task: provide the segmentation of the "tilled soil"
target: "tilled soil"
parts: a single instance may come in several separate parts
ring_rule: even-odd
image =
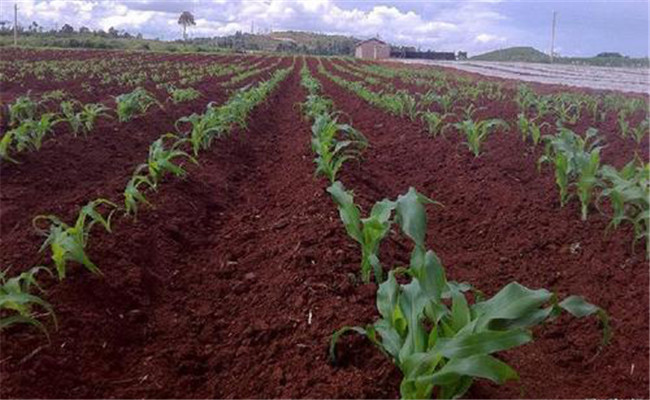
[[[51,329],[52,343],[29,328],[20,327],[0,335],[0,395],[4,398],[188,398],[396,398],[399,394],[400,372],[364,339],[349,337],[342,342],[339,365],[331,366],[326,357],[330,334],[340,326],[370,323],[377,317],[373,302],[376,286],[357,283],[360,250],[346,235],[323,179],[313,177],[313,157],[309,149],[310,126],[296,105],[306,97],[299,83],[298,65],[272,96],[251,115],[249,129],[214,143],[211,150],[201,155],[199,166],[189,166],[187,179],[168,179],[150,199],[156,208],[142,210],[137,221],[116,217],[113,235],[94,230],[88,253],[105,275],[99,278],[75,266],[63,283],[46,282],[47,298],[56,309],[60,329]],[[367,212],[374,201],[404,193],[410,185],[445,205],[429,208],[428,245],[440,255],[451,279],[469,282],[490,295],[512,279],[533,288],[546,287],[563,295],[579,294],[609,311],[614,331],[612,343],[600,351],[598,325],[593,319],[575,320],[566,316],[535,330],[536,342],[503,354],[502,358],[518,370],[522,381],[499,387],[482,381],[473,387],[467,398],[519,398],[648,397],[648,269],[642,251],[631,249],[629,227],[603,235],[608,220],[594,212],[582,223],[576,201],[560,209],[552,173],[536,171],[536,156],[518,138],[495,134],[486,142],[484,155],[475,159],[454,137],[427,139],[419,124],[396,118],[373,108],[318,74],[311,59],[309,65],[324,86],[324,91],[371,142],[362,162],[346,164],[340,177]],[[36,174],[19,186],[14,170],[29,174],[31,162],[3,172],[1,178],[15,181],[14,194],[34,199],[33,214],[50,211],[72,216],[79,206],[96,195],[117,197],[119,185],[107,191],[98,186],[90,192],[83,184],[67,185],[64,190],[32,182]],[[2,259],[21,270],[45,258],[33,258],[41,239],[16,220],[18,236],[2,227]],[[411,243],[392,233],[381,249],[384,265],[407,264]],[[78,182],[102,181],[87,168],[72,168],[57,174],[73,174]],[[138,162],[133,149],[118,150],[131,155],[128,171]],[[14,217],[2,212],[2,221]],[[73,142],[59,144],[66,150]],[[67,199],[57,207],[57,198]]]

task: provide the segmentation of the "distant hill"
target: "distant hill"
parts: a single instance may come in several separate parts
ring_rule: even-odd
[[[649,58],[633,58],[627,57],[615,52],[603,52],[594,57],[568,57],[558,56],[554,59],[554,63],[561,64],[586,65],[610,67],[633,67],[648,68],[650,64]],[[473,61],[491,61],[549,63],[550,59],[548,55],[531,47],[512,47],[508,48],[489,52],[469,58]]]
[[[512,62],[516,61],[521,62],[549,62],[549,56],[542,52],[531,47],[512,47],[504,49],[489,52],[479,55],[471,57],[470,60],[483,61],[503,61]]]

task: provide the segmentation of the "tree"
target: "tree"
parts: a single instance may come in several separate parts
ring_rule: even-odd
[[[60,33],[66,34],[70,34],[74,33],[74,29],[71,25],[67,24],[64,24],[62,28],[60,29]]]
[[[194,18],[194,16],[188,11],[183,11],[180,16],[178,22],[178,24],[183,26],[183,39],[187,41],[187,31],[186,31],[188,26],[196,25]]]
[[[90,29],[87,27],[83,26],[79,28],[79,33],[84,34],[88,34],[90,33]]]

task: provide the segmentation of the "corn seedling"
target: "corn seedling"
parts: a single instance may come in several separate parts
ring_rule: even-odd
[[[59,102],[65,99],[65,98],[69,96],[68,93],[63,90],[51,90],[53,91],[49,91],[42,94],[40,101],[42,103],[51,101],[55,102]]]
[[[151,180],[148,175],[142,174],[143,171],[148,169],[148,165],[143,164],[138,167],[129,181],[123,193],[124,197],[125,215],[133,215],[136,219],[139,205],[141,203],[151,206],[151,203],[146,198],[143,192],[143,186],[150,189],[155,189],[154,183]]]
[[[139,87],[132,92],[120,95],[115,98],[117,105],[116,111],[120,122],[125,122],[130,120],[135,116],[145,114],[151,106],[157,104],[162,108],[162,106],[151,93],[143,88]]]
[[[564,124],[575,125],[578,121],[580,117],[580,106],[581,105],[563,101],[559,101],[554,107],[560,121]]]
[[[427,125],[428,133],[435,137],[440,134],[444,134],[444,131],[447,126],[444,121],[445,119],[454,114],[438,114],[440,113],[426,111],[421,113],[421,120]]]
[[[43,323],[38,320],[40,315],[37,310],[42,310],[47,315],[51,316],[56,326],[56,317],[50,304],[34,294],[32,289],[35,288],[42,292],[42,290],[37,281],[36,276],[39,272],[43,271],[51,274],[50,270],[44,267],[34,267],[29,270],[13,278],[7,278],[6,271],[0,271],[0,310],[3,315],[0,319],[0,331],[17,324],[27,324],[35,326],[39,329],[49,338],[48,332]]]
[[[5,133],[0,141],[0,158],[9,161],[18,162],[11,157],[10,153],[15,152],[22,152],[26,150],[30,150],[35,151],[41,148],[44,137],[51,132],[54,125],[60,121],[54,121],[54,114],[50,113],[41,114],[41,118],[37,121],[29,119],[25,120],[17,127]]]
[[[423,204],[436,203],[411,188],[407,194],[399,197],[395,202],[385,199],[376,203],[372,208],[369,216],[361,219],[361,211],[359,206],[354,203],[354,194],[350,191],[346,191],[341,181],[335,181],[327,190],[331,195],[339,210],[340,217],[349,236],[360,244],[362,252],[361,273],[363,282],[368,283],[372,272],[377,283],[384,282],[383,270],[378,255],[379,246],[384,237],[388,234],[392,223],[393,211],[397,214],[396,219],[406,226],[415,241],[423,246],[424,237],[421,231],[419,231],[422,221],[426,221],[426,215]]]
[[[584,221],[587,216],[588,206],[591,200],[593,190],[598,184],[598,172],[600,165],[600,151],[602,147],[598,145],[600,141],[597,137],[597,130],[591,128],[586,131],[585,139],[566,128],[559,126],[559,132],[555,135],[549,135],[545,136],[546,143],[544,155],[538,161],[538,165],[547,162],[552,162],[555,167],[556,183],[560,191],[560,202],[562,207],[569,201],[569,189],[572,181],[576,181],[576,185],[581,203],[581,214]]]
[[[472,103],[471,103],[463,109],[463,119],[466,120],[472,120],[476,112],[481,110],[485,108],[486,107],[477,107]]]
[[[517,104],[520,113],[526,113],[529,111],[533,104],[537,95],[530,88],[530,87],[524,84],[520,84],[517,89],[517,94],[515,97],[515,101]]]
[[[643,137],[648,136],[648,135],[650,131],[650,117],[649,117],[642,121],[641,121],[639,125],[634,128],[631,129],[632,133],[632,135],[637,143],[641,144],[639,143],[642,141]]]
[[[174,163],[174,159],[179,158],[185,158],[198,165],[197,160],[185,152],[179,149],[188,139],[181,139],[172,134],[165,134],[151,144],[149,150],[148,160],[146,165],[150,181],[155,189],[166,173],[171,173],[179,178],[183,176],[187,173],[183,167]],[[165,139],[174,140],[170,148],[165,147]]]
[[[456,93],[454,91],[450,91],[442,95],[438,95],[432,100],[437,103],[442,109],[442,113],[445,114],[451,113],[455,102],[455,97]]]
[[[531,98],[532,102],[532,107],[535,111],[536,118],[541,118],[551,112],[552,108],[552,100],[547,97],[540,96],[538,97]]]
[[[627,221],[633,224],[635,233],[635,242],[639,239],[646,238],[646,256],[650,256],[650,165],[636,158],[619,170],[607,164],[601,168],[600,174],[604,184],[604,188],[600,194],[599,203],[603,197],[609,199],[613,212],[612,220],[609,227],[617,228],[622,222]]]
[[[184,88],[186,89],[177,88],[172,85],[167,89],[172,99],[173,103],[177,104],[181,102],[191,101],[201,96],[200,92],[193,88]]]
[[[538,144],[542,136],[541,131],[542,128],[551,125],[546,122],[539,124],[536,122],[535,118],[528,118],[522,113],[518,113],[518,124],[520,132],[522,137],[522,141],[526,142],[530,136],[535,146]]]
[[[179,125],[183,123],[189,123],[192,129],[182,134],[188,138],[192,147],[194,156],[197,156],[199,151],[208,149],[211,145],[213,138],[224,131],[223,127],[219,118],[217,118],[218,113],[213,111],[202,115],[194,114],[187,117],[180,118],[176,123],[176,127],[180,132]]]
[[[38,106],[38,103],[33,101],[29,96],[29,92],[27,95],[18,97],[14,103],[9,105],[9,119],[10,117],[9,126],[15,126],[27,120],[34,120],[35,118]]]
[[[343,327],[333,334],[330,345],[330,360],[336,362],[336,346],[342,335],[348,332],[355,332],[364,336],[396,364],[403,374],[400,387],[401,397],[405,399],[444,398],[458,398],[467,392],[476,378],[488,379],[498,384],[519,378],[514,369],[493,355],[497,353],[532,342],[531,328],[557,317],[564,311],[578,318],[593,315],[599,318],[603,327],[602,345],[608,344],[611,334],[607,315],[604,310],[587,302],[581,296],[570,296],[559,302],[556,294],[544,289],[532,290],[515,282],[510,283],[489,299],[483,300],[482,296],[475,296],[473,304],[465,294],[472,286],[447,280],[445,269],[435,253],[424,249],[424,238],[426,231],[426,214],[413,188],[407,194],[399,197],[403,207],[396,206],[396,221],[404,234],[416,242],[408,268],[400,268],[389,271],[387,279],[378,286],[376,304],[380,317],[375,323],[362,327]],[[405,274],[410,280],[402,284],[395,277],[399,274]],[[421,209],[415,215],[410,208],[414,205]]]
[[[61,120],[67,122],[70,126],[71,129],[74,136],[77,136],[79,131],[82,127],[83,123],[81,119],[81,114],[76,112],[75,109],[78,104],[79,103],[73,100],[66,101],[62,101],[60,105],[62,117]]]
[[[619,128],[620,133],[622,137],[626,138],[629,132],[630,127],[630,123],[627,119],[627,109],[623,109],[618,112],[617,117],[617,121]]]
[[[102,117],[110,117],[110,115],[106,112],[110,109],[99,103],[90,103],[84,105],[79,113],[80,118],[82,122],[85,133],[89,133],[93,129],[97,118]]]
[[[47,237],[39,251],[42,251],[49,246],[51,251],[51,257],[55,265],[59,279],[65,278],[67,262],[73,261],[83,265],[90,271],[97,274],[102,273],[88,257],[85,251],[88,241],[89,234],[93,226],[97,223],[103,226],[106,231],[111,232],[110,221],[117,205],[105,199],[100,198],[90,202],[81,209],[73,226],[69,226],[54,215],[40,215],[34,218],[33,223],[35,230]],[[49,221],[49,230],[43,230],[37,225],[42,221]],[[103,206],[111,210],[106,217],[97,209]]]
[[[480,154],[480,148],[482,144],[487,138],[490,133],[497,127],[501,126],[507,129],[508,125],[505,121],[498,119],[494,119],[484,120],[476,122],[470,119],[452,125],[455,127],[465,135],[467,141],[464,143],[477,158]]]
[[[310,120],[314,120],[317,116],[330,113],[333,107],[333,103],[331,99],[326,98],[317,94],[309,94],[305,102],[301,104],[301,107],[305,116]]]
[[[357,158],[362,150],[367,146],[367,139],[358,131],[348,124],[340,124],[335,116],[328,114],[324,114],[316,116],[312,127],[311,149],[316,155],[316,169],[315,174],[321,174],[328,178],[331,183],[335,181],[337,173],[345,162],[351,159]]]

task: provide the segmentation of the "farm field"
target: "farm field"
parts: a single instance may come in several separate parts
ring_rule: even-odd
[[[602,67],[559,64],[555,65],[523,62],[490,62],[472,61],[454,62],[419,60],[398,60],[402,62],[422,63],[450,68],[496,78],[513,79],[530,82],[605,90],[614,90],[633,93],[648,93],[650,89],[650,75],[647,68]]]
[[[649,396],[648,146],[648,95],[575,89],[532,83],[525,85],[442,68],[366,62],[337,58],[142,53],[5,49],[0,71],[2,113],[0,147],[0,265],[6,272],[1,295],[0,398],[396,398],[400,396],[460,394],[467,398],[641,398]],[[355,332],[340,337],[330,360],[331,335],[344,326],[366,326],[386,315],[376,330],[385,353]],[[19,293],[30,293],[48,303],[40,306],[17,294],[7,282],[37,265],[50,268],[33,272],[42,291],[25,277]],[[537,292],[515,292],[500,302],[487,301],[514,281]],[[92,200],[96,206],[79,231],[74,222]],[[352,224],[355,209],[343,188],[351,190],[365,220]],[[440,350],[443,362],[435,365],[417,356]],[[92,119],[83,107],[91,103],[104,110]],[[430,363],[403,379],[410,363]],[[14,315],[40,322],[6,324]],[[427,386],[442,369],[437,389]],[[46,129],[42,119],[62,120]],[[361,251],[360,241],[377,239]],[[393,342],[401,355],[391,360]],[[33,219],[40,215],[55,215],[58,219]],[[135,104],[122,95],[138,94]],[[69,241],[55,242],[52,231]],[[77,253],[66,250],[75,239]]]

